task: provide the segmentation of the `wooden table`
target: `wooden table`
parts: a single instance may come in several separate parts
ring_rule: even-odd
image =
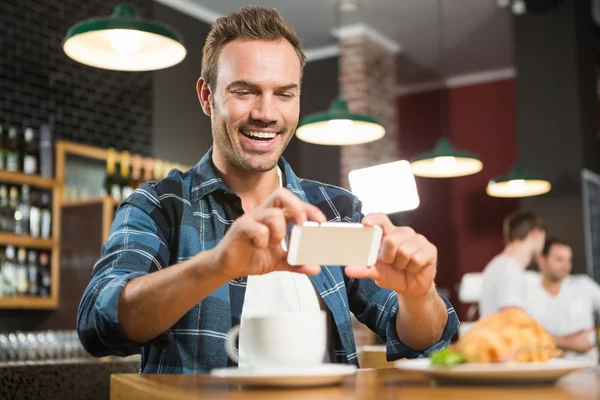
[[[111,400],[152,400],[231,399],[268,400],[275,399],[290,400],[309,399],[313,400],[338,399],[373,400],[377,399],[428,400],[478,399],[489,400],[565,400],[600,399],[600,371],[581,371],[562,378],[556,385],[532,386],[435,386],[431,384],[420,375],[408,373],[393,369],[360,369],[356,376],[351,378],[342,386],[319,388],[291,389],[242,389],[237,386],[230,386],[218,383],[208,375],[154,375],[120,374],[111,376]]]

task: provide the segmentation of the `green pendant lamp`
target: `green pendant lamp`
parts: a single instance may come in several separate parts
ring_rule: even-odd
[[[157,22],[141,18],[133,6],[125,3],[116,6],[111,16],[100,17],[87,19],[72,26],[68,31],[63,41],[63,50],[70,58],[83,64],[103,69],[125,71],[146,71],[162,69],[178,64],[185,58],[186,52],[181,35],[168,26]]]
[[[535,196],[545,194],[551,190],[551,183],[540,177],[527,174],[525,170],[520,166],[516,164],[511,170],[507,176],[499,177],[494,179],[489,182],[486,189],[486,193],[492,197],[509,198],[518,198]]]
[[[308,115],[301,120],[299,126],[296,131],[296,135],[299,139],[310,143],[324,145],[352,145],[371,142],[382,138],[385,134],[385,129],[376,118],[363,114],[351,113],[348,109],[347,103],[339,98],[335,98],[327,111]]]
[[[448,138],[442,137],[437,143],[433,151],[416,155],[411,161],[411,167],[415,176],[431,178],[446,178],[466,176],[474,174],[482,170],[483,164],[475,154],[465,151],[455,149]],[[437,5],[437,21],[438,27],[437,31],[438,37],[437,43],[440,62],[440,70],[444,77],[444,59],[443,55],[444,47],[443,9],[442,0],[438,0]],[[447,121],[446,110],[447,106],[447,102],[444,88],[441,89],[439,115],[442,128],[446,127]]]
[[[442,138],[437,143],[435,148],[432,152],[422,153],[414,157],[411,162],[412,171],[415,176],[434,178],[444,178],[465,176],[477,173],[482,170],[483,164],[475,154],[465,151],[456,150],[447,138]]]
[[[331,103],[329,108],[325,111],[308,115],[301,119],[296,132],[296,136],[301,140],[310,143],[322,145],[335,145],[339,146],[354,145],[372,142],[381,139],[386,133],[385,129],[377,119],[368,115],[350,112],[348,106],[347,102],[339,98],[335,98]],[[334,0],[334,22],[335,30],[339,31],[341,24],[341,12],[345,6],[344,0]]]

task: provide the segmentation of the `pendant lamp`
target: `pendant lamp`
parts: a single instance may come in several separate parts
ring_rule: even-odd
[[[545,194],[551,190],[551,183],[541,177],[529,175],[526,172],[520,165],[515,165],[511,170],[507,176],[499,177],[494,179],[489,182],[486,189],[486,193],[492,197],[509,198],[518,198],[535,196]]]
[[[168,26],[157,22],[141,18],[133,6],[123,3],[116,6],[111,16],[91,18],[80,22],[72,26],[68,31],[63,41],[63,51],[72,59],[83,64],[103,69],[125,71],[146,71],[162,69],[176,65],[186,57],[186,52],[181,35]]]
[[[424,153],[418,154],[411,160],[411,165],[415,176],[431,178],[445,178],[465,176],[474,174],[482,170],[483,164],[475,154],[465,151],[455,149],[448,138],[443,137],[437,143],[433,151]],[[437,7],[438,31],[438,51],[440,62],[440,67],[441,75],[444,76],[444,72],[443,53],[444,49],[443,40],[443,17],[442,0],[438,0]],[[446,110],[447,106],[446,101],[445,90],[442,86],[440,98],[440,124],[442,129],[446,129]]]
[[[420,177],[437,178],[457,177],[470,175],[478,172],[482,170],[483,166],[482,162],[472,153],[465,151],[458,151],[453,147],[448,139],[442,137],[438,142],[435,148],[432,152],[422,153],[414,157],[411,163],[413,174]]]
[[[295,134],[300,140],[314,144],[327,145],[354,145],[372,142],[381,139],[385,134],[385,129],[377,119],[371,116],[350,112],[346,101],[336,97],[331,103],[329,109],[323,112],[310,114],[301,119]],[[334,16],[336,21],[334,25],[339,32],[339,15],[340,9],[343,5],[337,0],[335,4]]]
[[[324,112],[311,114],[302,119],[299,126],[296,131],[296,135],[299,139],[309,143],[325,145],[351,145],[371,142],[382,138],[385,134],[385,129],[376,118],[366,115],[353,113],[349,112],[348,107],[346,102],[336,97],[332,102],[328,110]]]

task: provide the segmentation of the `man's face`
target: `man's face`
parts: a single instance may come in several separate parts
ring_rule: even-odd
[[[218,63],[218,74],[216,84],[210,100],[210,112],[215,153],[229,164],[248,172],[265,172],[273,169],[293,135],[299,119],[299,103],[301,68],[299,59],[293,47],[285,40],[272,41],[242,40],[234,40],[223,47]]]
[[[569,274],[572,268],[572,251],[569,246],[561,244],[555,244],[551,246],[547,257],[541,256],[539,264],[540,273],[549,280],[555,282],[560,282]]]

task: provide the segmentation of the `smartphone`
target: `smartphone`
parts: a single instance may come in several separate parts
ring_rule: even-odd
[[[382,238],[382,229],[378,226],[365,226],[359,223],[331,222],[321,223],[307,222],[301,225],[294,225],[291,230],[287,259],[289,265],[304,265],[311,264],[337,266],[370,266],[376,263]]]

